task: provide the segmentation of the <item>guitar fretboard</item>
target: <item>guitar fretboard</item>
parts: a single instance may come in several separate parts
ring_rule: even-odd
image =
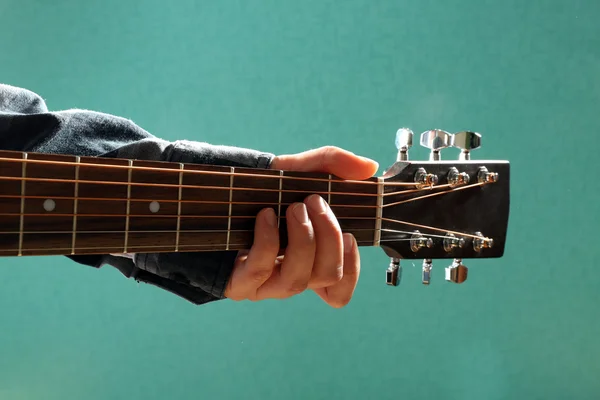
[[[226,250],[248,249],[252,244],[255,219],[258,212],[265,207],[272,207],[278,216],[282,248],[286,243],[286,210],[291,203],[303,201],[309,194],[319,194],[329,203],[343,230],[354,234],[360,246],[376,245],[378,215],[381,185],[376,178],[358,182],[342,180],[326,174],[146,161],[0,151],[0,256],[89,254]]]

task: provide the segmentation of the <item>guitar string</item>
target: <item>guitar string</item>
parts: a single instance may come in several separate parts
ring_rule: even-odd
[[[255,231],[252,229],[205,229],[207,230],[198,229],[194,230],[179,230],[179,232],[190,233],[208,233],[206,234],[225,233],[250,233]],[[84,234],[124,234],[125,230],[92,230],[88,231],[84,230],[77,233]],[[149,234],[164,233],[173,234],[177,233],[177,230],[129,230],[130,233],[138,233]],[[73,232],[69,230],[60,231],[25,231],[24,234],[70,234]],[[386,228],[381,231],[385,232],[408,235],[413,235],[415,232],[392,229]],[[373,232],[377,229],[369,228],[353,228],[344,230],[342,232]],[[0,231],[0,234],[15,234],[18,232],[12,231]],[[428,237],[445,238],[443,235],[427,234]],[[393,238],[389,238],[386,240],[396,240]]]
[[[180,203],[199,204],[222,205],[227,205],[231,204],[238,205],[275,206],[281,204],[282,206],[294,204],[290,202],[261,202],[256,201],[252,202],[240,201],[234,201],[232,202],[226,201],[191,200],[163,199],[149,199],[135,198],[131,197],[131,202],[149,203],[153,201],[157,201],[161,203]],[[83,202],[87,201],[94,202],[126,202],[126,199],[116,198],[77,197],[69,196],[51,196],[29,195],[24,196],[16,195],[0,195],[0,199],[19,199],[23,198],[28,199],[46,199],[50,198],[54,200],[75,200]],[[347,208],[377,208],[377,205],[351,204],[330,204],[330,208],[338,208],[342,207]]]
[[[219,204],[224,205],[234,204],[241,205],[255,205],[263,207],[279,205],[288,206],[294,203],[285,202],[283,203],[265,202],[240,202],[218,201],[186,200],[160,200],[161,202],[178,203],[206,204],[213,205]],[[30,199],[46,199],[50,197],[53,199],[70,200],[77,200],[78,202],[89,201],[119,201],[124,202],[124,199],[107,198],[95,198],[62,196],[30,196],[8,195],[0,195],[0,198],[10,198],[18,200],[23,198]],[[487,183],[484,182],[451,189],[453,190],[444,191],[427,195],[416,197],[402,201],[385,204],[380,207],[385,208],[411,202],[422,199],[445,194],[455,191],[461,190],[473,187],[485,185]],[[56,217],[61,216],[90,216],[121,217],[125,214],[99,214],[79,213],[75,214],[63,213],[55,213],[51,214],[41,213],[29,213],[28,216],[52,216]],[[379,206],[373,205],[330,204],[331,209],[344,208],[376,208]],[[162,218],[177,215],[169,215],[140,214],[132,215],[129,216],[138,217],[142,217],[146,216]],[[132,198],[131,202],[151,202],[151,199],[142,199]],[[8,216],[15,215],[20,215],[20,213],[0,213],[0,215]],[[204,216],[184,215],[190,218]],[[208,217],[221,217],[219,216],[205,216]]]
[[[229,192],[230,188],[222,186],[202,185],[188,185],[155,183],[139,182],[98,181],[51,178],[39,178],[25,177],[27,178],[1,176],[0,180],[9,181],[42,182],[75,184],[106,185],[124,186],[147,187],[170,188],[177,189],[181,188],[223,190]],[[233,190],[240,191],[252,191],[284,193],[306,193],[308,190],[286,189],[283,190],[268,188],[240,187],[234,187]],[[310,192],[315,194],[356,196],[365,197],[377,197],[378,193],[361,193],[351,192],[325,191],[315,191],[311,190]],[[384,193],[383,196],[387,197],[400,194],[407,194],[415,192],[443,188],[449,187],[449,184],[439,184],[417,189]],[[409,186],[415,186],[417,183],[405,183]],[[346,180],[341,183],[346,183]]]
[[[477,239],[489,240],[489,238],[483,238],[479,236],[471,234],[436,227],[413,223],[411,222],[386,218],[382,218],[383,221],[403,225],[413,226],[423,229],[437,231]],[[71,231],[29,231],[28,234],[43,234],[72,233]],[[156,233],[160,232],[165,233],[174,233],[177,231],[167,230],[143,231],[133,230],[129,230],[130,233]],[[124,233],[125,231],[118,230],[116,231],[80,231],[77,233]],[[341,217],[337,219],[356,219],[375,220],[373,217]],[[360,230],[375,231],[375,229],[369,228],[358,228],[356,229],[348,229],[344,231]],[[15,234],[20,233],[19,231],[4,231],[0,234]],[[198,230],[200,232],[214,233],[220,230]],[[216,218],[228,218],[230,217],[218,216],[201,216],[199,217]],[[234,218],[240,218],[253,219],[256,217],[243,217],[237,216]],[[415,232],[405,232],[395,230],[396,233],[400,232],[413,234]],[[382,232],[389,231],[389,228],[383,228]],[[191,230],[180,230],[180,232],[187,232]],[[280,218],[284,219],[287,218],[283,216]],[[235,232],[245,231],[243,230],[239,230]],[[165,216],[169,218],[174,216]],[[228,232],[225,230],[221,230],[223,232]],[[41,216],[48,216],[44,214]]]
[[[402,223],[420,227],[424,229],[430,229],[444,232],[448,232],[450,230],[416,224],[404,221],[395,220],[387,218],[381,218],[383,220],[394,223]],[[27,213],[23,215],[30,216],[52,217],[67,216],[74,217],[74,214],[39,214]],[[143,214],[139,215],[129,215],[129,217],[149,217],[172,218],[178,216],[170,215],[159,215],[161,216],[154,215]],[[95,216],[106,217],[112,216],[117,217],[124,215],[108,215],[102,214],[98,215],[94,214],[79,214],[80,217],[91,217]],[[198,218],[229,218],[229,216],[199,216],[187,216],[185,217]],[[341,217],[337,219],[366,219],[373,220],[373,217]],[[479,238],[478,236],[457,232],[451,232],[459,235]],[[234,218],[255,218],[251,216],[231,216]],[[21,213],[2,213],[1,215],[21,215]],[[443,191],[434,195],[442,194],[446,194],[452,191]],[[408,200],[411,201],[415,201],[420,199],[419,197]],[[478,186],[479,184],[474,185],[468,185],[471,186]]]
[[[130,167],[126,165],[103,164],[87,163],[82,162],[79,166],[84,167],[132,170],[162,172],[171,173],[169,172],[180,173],[179,167],[167,168],[135,166]],[[312,182],[318,181],[323,182],[333,182],[371,185],[375,186],[379,184],[377,181],[363,180],[350,180],[308,177],[288,176],[284,176],[285,179],[296,180],[306,180]],[[250,173],[234,172],[234,176],[259,177],[257,178],[277,179],[281,179],[280,170],[266,169],[263,171],[256,169],[257,173]],[[230,176],[233,173],[224,171],[212,171],[189,169],[185,169],[183,174],[194,174]],[[74,166],[78,164],[74,162],[27,159],[27,163]],[[23,159],[0,157],[0,161],[14,162],[19,163],[23,162]],[[388,182],[387,185],[394,186],[415,185],[413,183],[399,182]],[[283,172],[294,173],[311,173],[308,171],[285,171]],[[273,171],[272,175],[264,172],[265,171]],[[211,169],[217,166],[207,165]],[[200,164],[187,164],[197,166]],[[313,172],[317,174],[320,172]]]
[[[163,251],[172,251],[173,246],[167,245],[135,245],[128,248],[133,252],[146,250]],[[180,244],[179,248],[195,249],[199,251],[202,249],[212,249],[219,248],[225,245],[215,244]],[[66,251],[71,251],[73,247],[53,247],[51,248],[28,248],[23,251],[29,252]],[[89,250],[96,251],[120,249],[122,246],[104,246],[82,247],[75,247],[78,251]],[[382,237],[381,242],[387,242],[410,241],[414,239],[410,238],[388,238],[383,239]],[[244,243],[234,243],[230,244],[230,248],[240,246],[244,249],[251,247],[251,243],[246,242]],[[357,240],[358,246],[373,246],[372,240]],[[385,231],[404,234],[413,234],[414,232],[386,229]],[[17,249],[0,249],[0,255],[4,253],[17,251]],[[425,237],[435,237],[444,239],[446,237],[439,235],[429,234]],[[351,231],[374,231],[374,229],[355,229]],[[224,231],[201,231],[199,232],[220,233],[224,233]],[[103,232],[91,232],[94,233],[115,233],[112,231],[105,231]],[[252,232],[251,230],[235,231],[238,232]],[[115,231],[118,233],[123,233],[123,231]],[[156,233],[149,230],[148,233]],[[58,232],[68,234],[69,232]],[[174,233],[172,230],[168,233]],[[0,234],[5,233],[0,231]]]
[[[434,193],[413,198],[406,200],[390,203],[386,204],[382,206],[383,208],[393,206],[395,206],[413,201],[423,199],[448,193],[466,189],[478,186],[483,186],[488,182],[477,182],[479,183],[472,184],[451,189],[452,190],[442,192]]]
[[[23,249],[23,253],[27,255],[32,252],[42,252],[42,254],[30,254],[33,256],[37,255],[41,256],[48,255],[50,251],[52,254],[61,255],[64,251],[64,254],[70,254],[72,247],[53,247],[51,248],[31,248]],[[159,246],[141,245],[139,246],[129,246],[128,250],[133,253],[137,253],[145,251],[160,252],[173,252],[173,246]],[[178,246],[185,251],[205,251],[224,250],[225,245],[200,244],[186,245],[180,245]],[[113,253],[116,251],[122,250],[122,246],[96,246],[94,247],[76,247],[76,251],[83,252],[83,251],[102,252],[109,252]],[[250,243],[234,243],[230,245],[230,250],[248,250]],[[372,246],[372,241],[357,240],[358,246]],[[0,257],[5,253],[14,253],[18,249],[0,249]]]

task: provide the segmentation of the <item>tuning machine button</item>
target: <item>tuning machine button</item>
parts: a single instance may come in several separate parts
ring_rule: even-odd
[[[454,259],[453,263],[450,266],[445,268],[445,279],[448,281],[459,284],[464,282],[467,280],[468,272],[468,268],[462,263],[462,259]]]
[[[423,132],[420,137],[420,145],[431,150],[430,157],[430,161],[437,161],[441,160],[440,151],[445,148],[451,147],[454,142],[454,136],[448,132],[438,129],[434,129]]]
[[[386,284],[393,286],[398,286],[401,276],[401,270],[400,259],[391,257],[390,264],[386,272]]]
[[[431,280],[432,263],[432,259],[424,259],[422,267],[422,283],[425,285],[429,285]]]
[[[408,152],[413,144],[413,140],[414,132],[407,128],[400,128],[396,133],[396,138],[395,143],[398,150],[397,161],[408,161]]]
[[[480,147],[481,147],[481,136],[479,133],[468,131],[465,131],[454,134],[453,147],[457,148],[461,150],[461,152],[459,156],[459,160],[470,160],[470,152]]]

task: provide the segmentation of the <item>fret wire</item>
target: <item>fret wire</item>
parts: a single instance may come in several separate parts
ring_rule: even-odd
[[[20,218],[19,240],[18,249],[18,256],[22,256],[23,236],[24,227],[25,207],[26,182],[25,180],[26,176],[26,169],[27,163],[28,153],[23,153],[22,175],[21,190],[21,195]]]
[[[131,186],[169,188],[170,187],[177,187],[180,185],[174,184],[166,184],[142,183],[132,182]],[[49,178],[27,178],[26,181],[58,182],[56,183],[73,183],[74,180]],[[94,181],[80,180],[80,183],[110,185],[128,185],[128,182],[108,181]],[[233,190],[245,191],[274,192],[278,191],[278,189],[257,188],[245,187],[234,187]],[[376,197],[376,194],[367,193],[345,192],[332,192],[333,195],[342,195],[366,197]],[[185,188],[205,189],[230,190],[230,187],[214,186],[192,185],[184,185]],[[286,189],[284,193],[306,193],[306,190],[296,190]],[[0,180],[22,180],[23,178],[10,177],[0,176]],[[319,191],[310,191],[314,194],[327,194],[327,192]],[[352,183],[349,181],[340,181],[340,183]],[[432,190],[429,188],[418,190]],[[241,174],[235,174],[239,176]],[[409,185],[414,186],[414,184]]]
[[[183,180],[184,164],[180,163],[179,181],[178,196],[178,200],[177,223],[176,228],[177,230],[176,235],[176,239],[175,252],[179,252],[180,230],[181,217],[182,199]]]
[[[284,171],[280,170],[279,188],[278,201],[278,211],[277,215],[278,215],[277,219],[277,224],[278,228],[280,227],[281,213],[282,197],[283,181],[283,177]]]
[[[118,169],[129,168],[128,166],[112,164],[83,163],[84,166],[96,167],[110,169]],[[163,172],[169,173],[177,171],[176,169],[153,167],[148,167],[134,166],[133,169],[140,170]],[[193,170],[186,170],[186,173],[190,174],[229,175],[229,172],[228,172]],[[74,165],[74,162],[62,161],[36,160],[30,160],[28,161],[42,164],[65,165]],[[240,176],[257,177],[271,179],[279,177],[275,175],[264,174],[256,173],[236,173]],[[287,179],[294,180],[307,180],[312,182],[317,181],[328,181],[328,179],[320,178],[308,177],[286,176]],[[343,180],[343,182],[371,185],[377,185],[377,181],[363,180]],[[400,182],[386,182],[386,185],[393,186],[404,186],[402,185],[414,186],[414,183]],[[18,159],[0,157],[0,161],[15,162],[22,162]]]
[[[229,167],[231,168],[230,181],[229,202],[228,222],[227,237],[227,241],[226,250],[229,250],[230,234],[231,223],[232,215],[232,210],[233,190],[235,167]]]
[[[327,202],[331,207],[331,182],[332,176],[333,175],[329,174],[328,189],[328,193],[327,191],[328,198]]]
[[[75,254],[76,249],[75,248],[76,243],[77,225],[78,200],[78,185],[79,175],[80,157],[78,156],[76,157],[75,178],[74,192],[73,213],[74,211],[73,220],[72,245],[71,254]]]
[[[380,246],[381,234],[382,217],[383,191],[384,191],[383,178],[379,177],[378,180],[379,184],[378,189],[378,193],[376,213],[375,223],[374,246]]]
[[[130,218],[131,188],[131,184],[133,169],[132,170],[133,162],[134,161],[130,160],[129,161],[128,179],[127,194],[126,215],[125,228],[124,249],[123,253],[127,253],[128,246],[129,226]]]

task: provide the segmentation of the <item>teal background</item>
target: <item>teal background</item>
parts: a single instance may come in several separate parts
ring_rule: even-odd
[[[86,108],[128,117],[157,136],[172,140],[184,138],[289,153],[332,143],[380,161],[381,171],[395,160],[394,133],[404,125],[418,132],[433,128],[481,131],[484,145],[472,157],[510,160],[513,168],[510,230],[504,259],[471,261],[469,282],[459,287],[442,282],[444,262],[436,262],[432,286],[420,285],[420,265],[406,265],[402,286],[392,289],[383,282],[388,260],[380,249],[362,249],[362,276],[352,303],[342,310],[330,309],[310,292],[286,301],[251,303],[219,302],[197,308],[170,294],[127,280],[110,268],[95,270],[76,265],[64,258],[3,259],[0,265],[0,399],[9,399],[445,399],[591,399],[600,397],[599,249],[595,227],[599,220],[596,146],[600,124],[600,1],[438,1],[273,1],[116,1],[34,1],[0,0],[0,81],[41,93],[51,109]],[[411,158],[426,158],[426,150],[416,147]]]

